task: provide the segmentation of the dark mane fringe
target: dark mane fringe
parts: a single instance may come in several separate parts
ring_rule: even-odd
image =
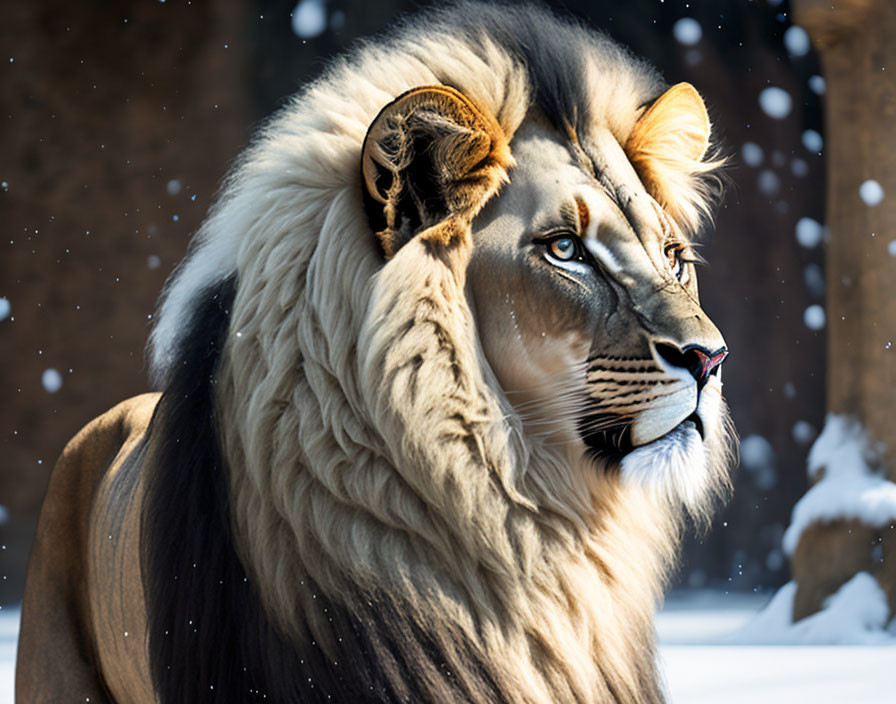
[[[254,673],[235,666],[239,661],[240,631],[233,617],[245,603],[248,593],[246,577],[234,552],[227,514],[226,482],[216,439],[213,412],[214,376],[224,341],[236,283],[232,277],[207,290],[194,316],[149,428],[149,465],[155,470],[148,476],[141,529],[144,590],[147,602],[149,651],[152,676],[161,702],[220,701],[231,696],[250,702],[255,683]]]
[[[289,651],[265,618],[234,548],[229,519],[227,479],[218,445],[214,417],[214,393],[215,375],[227,330],[236,281],[233,276],[208,289],[197,307],[149,429],[151,451],[147,459],[154,470],[147,478],[142,527],[143,580],[147,606],[150,667],[158,698],[162,704],[192,702],[311,701],[298,695],[298,681],[271,680],[265,671],[270,667],[290,673],[284,661]]]

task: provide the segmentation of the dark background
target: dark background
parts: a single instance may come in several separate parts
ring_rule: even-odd
[[[291,25],[296,1],[111,0],[80,3],[42,0],[0,4],[0,292],[10,305],[0,327],[0,604],[20,601],[28,552],[48,474],[66,441],[90,419],[126,397],[148,389],[143,352],[155,299],[203,216],[226,169],[260,121],[356,37],[386,30],[399,14],[430,3],[404,1],[322,0],[328,27],[315,37],[299,38]],[[789,56],[782,39],[791,22],[788,3],[771,0],[587,0],[547,3],[598,27],[658,65],[669,83],[687,80],[701,91],[730,160],[730,187],[701,253],[711,264],[700,272],[703,305],[722,330],[732,351],[725,368],[725,389],[745,450],[733,497],[705,537],[688,539],[676,586],[768,591],[790,578],[779,544],[794,502],[806,489],[805,456],[824,415],[825,332],[809,330],[802,320],[807,306],[824,303],[822,249],[802,247],[795,238],[795,224],[803,217],[824,221],[824,157],[803,147],[800,136],[809,127],[823,134],[820,96],[809,89],[808,79],[820,72],[815,55]],[[788,117],[775,120],[760,109],[758,96],[770,84],[785,89],[794,101]],[[675,40],[673,26],[684,16],[697,19],[703,35],[693,46]],[[762,163],[750,167],[741,156],[745,142],[761,147]],[[41,381],[47,368],[59,371],[63,384],[52,394]]]

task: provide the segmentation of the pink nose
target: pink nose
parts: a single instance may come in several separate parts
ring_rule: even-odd
[[[692,374],[698,382],[698,387],[702,389],[712,374],[721,364],[728,355],[728,350],[724,347],[713,353],[701,347],[695,345],[685,349],[684,354],[685,358],[690,357],[688,367]]]
[[[697,344],[688,345],[682,348],[666,343],[657,343],[656,349],[664,360],[672,366],[687,369],[697,382],[698,390],[702,389],[708,381],[711,375],[717,370],[728,354],[727,348],[723,347],[714,352]]]

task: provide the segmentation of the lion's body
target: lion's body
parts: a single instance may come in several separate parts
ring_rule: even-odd
[[[699,307],[691,263],[680,257],[708,204],[708,120],[701,99],[689,85],[665,89],[657,75],[607,39],[534,10],[469,4],[414,25],[336,65],[273,120],[236,168],[184,264],[169,283],[152,339],[153,372],[164,393],[120,407],[88,428],[61,458],[43,515],[24,608],[18,690],[25,701],[55,701],[60,693],[138,702],[320,701],[454,703],[659,702],[663,697],[654,659],[652,615],[675,550],[682,507],[702,515],[726,480],[727,440],[717,369],[725,343]],[[59,635],[72,681],[39,658]],[[56,530],[81,520],[64,541],[75,557],[54,566]],[[65,501],[71,482],[82,488],[71,506]]]
[[[139,531],[142,502],[141,464],[134,462],[133,451],[141,446],[159,394],[148,394],[124,402],[89,424],[69,443],[57,465],[44,502],[38,534],[29,568],[29,591],[23,607],[23,622],[40,624],[40,628],[23,628],[18,651],[17,701],[25,702],[53,702],[69,692],[75,701],[105,702],[110,694],[116,702],[154,702],[146,650],[146,622],[139,554]]]

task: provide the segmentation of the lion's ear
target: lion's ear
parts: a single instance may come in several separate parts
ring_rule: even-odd
[[[423,86],[406,92],[382,109],[368,129],[362,152],[362,171],[368,214],[386,256],[390,257],[418,232],[449,218],[471,220],[506,178],[506,170],[512,161],[506,136],[493,116],[476,106],[460,92],[447,86]]]
[[[694,197],[692,179],[719,166],[718,162],[703,162],[710,142],[711,125],[704,102],[694,87],[688,83],[679,83],[669,89],[644,111],[633,128],[624,149],[649,192],[671,216],[690,229],[694,214],[686,211],[693,205]]]

